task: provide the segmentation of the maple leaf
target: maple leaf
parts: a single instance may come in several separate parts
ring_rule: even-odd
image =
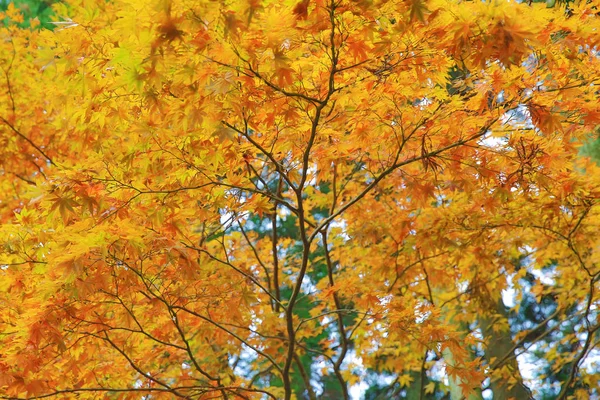
[[[289,58],[285,54],[283,50],[278,50],[274,52],[274,60],[276,80],[277,84],[284,87],[293,83],[294,81],[293,75],[295,71],[290,67]]]
[[[239,32],[243,31],[244,27],[244,23],[236,17],[235,11],[227,11],[223,13],[223,18],[225,26],[225,35],[232,35],[237,36]]]
[[[370,46],[366,43],[362,41],[356,41],[348,44],[349,51],[353,56],[355,61],[363,61],[368,58],[368,54],[371,50]]]
[[[293,14],[297,16],[297,18],[302,19],[306,19],[308,15],[308,8],[310,1],[311,0],[301,0],[301,1],[297,3],[293,10]]]
[[[72,217],[75,213],[74,207],[79,206],[77,202],[71,198],[64,196],[57,195],[53,198],[49,200],[53,203],[50,211],[58,210],[64,222],[68,222]]]
[[[410,22],[417,20],[421,22],[425,22],[425,14],[428,10],[425,4],[422,0],[412,0],[408,1],[410,12]]]
[[[431,394],[435,392],[436,385],[435,382],[431,382],[424,386],[425,392],[427,394]]]
[[[534,103],[528,104],[528,109],[530,113],[532,121],[542,132],[547,133],[552,133],[558,130],[562,131],[562,127],[560,117],[556,115],[543,106],[540,106]]]
[[[398,383],[399,383],[401,387],[405,387],[409,386],[414,379],[413,377],[407,374],[405,375],[403,375],[398,378]]]

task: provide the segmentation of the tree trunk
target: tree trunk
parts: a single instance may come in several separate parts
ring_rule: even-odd
[[[504,360],[499,368],[502,372],[494,379],[493,377],[490,387],[493,393],[493,400],[523,400],[532,399],[531,392],[524,384],[523,381],[514,352],[514,344],[509,332],[503,332],[499,330],[497,324],[494,330],[495,323],[499,320],[505,320],[509,317],[506,308],[501,299],[496,304],[495,316],[480,316],[479,323],[486,344],[485,355],[487,359],[491,361],[491,364],[498,363]]]

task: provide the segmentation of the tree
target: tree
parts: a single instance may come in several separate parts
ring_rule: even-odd
[[[33,20],[33,27],[37,27],[41,26],[47,29],[52,29],[51,19],[53,15],[51,5],[57,0],[18,0],[14,1],[10,0],[2,0],[0,3],[0,11],[5,12],[7,11],[9,7],[16,9],[19,11],[17,18],[8,19],[8,18],[4,19],[3,23],[16,23],[21,27],[30,27]]]
[[[347,398],[359,382],[367,398],[467,398],[522,399],[536,394],[583,399],[597,396],[598,314],[599,167],[578,152],[597,128],[599,117],[598,1],[569,3],[569,12],[539,4],[427,1],[418,0],[182,1],[75,0],[53,4],[56,30],[19,27],[24,18],[17,7],[7,6],[0,59],[4,84],[0,97],[2,144],[0,298],[0,395],[4,398],[235,399]],[[537,357],[550,366],[540,385],[530,385],[521,372],[529,357]],[[511,288],[515,307],[509,308],[501,295]]]

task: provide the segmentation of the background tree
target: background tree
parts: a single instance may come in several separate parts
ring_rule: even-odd
[[[58,1],[54,0],[4,0],[0,2],[0,11],[5,12],[7,11],[9,7],[19,10],[20,17],[11,19],[5,18],[3,22],[6,24],[12,23],[16,23],[22,28],[31,27],[33,22],[33,27],[42,27],[46,29],[52,29],[53,27],[52,21],[53,13],[52,4]],[[23,21],[19,22],[20,18]]]
[[[598,127],[598,19],[595,2],[569,3],[570,12],[537,4],[430,1],[164,1],[160,2],[75,0],[53,5],[56,30],[20,28],[24,19],[18,7],[7,6],[0,59],[6,89],[0,95],[2,155],[0,305],[0,394],[5,398],[275,398],[348,398],[359,383],[366,398],[526,398],[533,394],[583,399],[595,396],[598,317],[598,166],[579,156],[579,146]],[[543,359],[550,368],[541,385],[530,385],[518,369],[528,357]],[[507,309],[502,294],[511,288],[515,306]]]

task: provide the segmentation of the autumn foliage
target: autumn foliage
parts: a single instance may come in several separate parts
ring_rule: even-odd
[[[583,143],[598,136],[600,120],[600,2],[580,0],[554,5],[505,1],[405,0],[110,0],[74,0],[53,3],[54,29],[40,28],[37,20],[22,28],[23,10],[10,4],[0,21],[0,113],[0,398],[115,399],[348,399],[353,396],[369,399],[463,399],[598,398],[600,319],[600,168],[578,152]]]

